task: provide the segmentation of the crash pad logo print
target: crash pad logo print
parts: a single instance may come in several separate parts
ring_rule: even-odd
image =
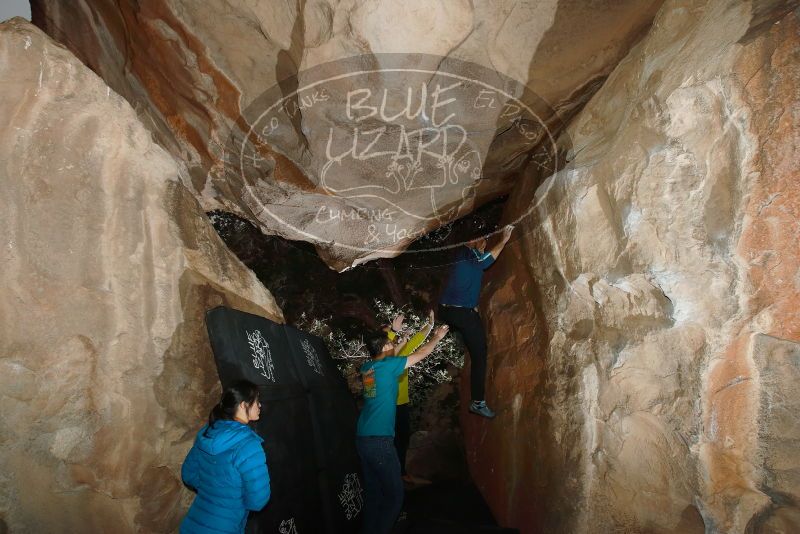
[[[253,366],[264,377],[268,380],[273,382],[275,381],[274,372],[274,365],[269,344],[258,329],[253,331],[246,331],[246,334],[251,352]]]
[[[301,346],[305,354],[307,364],[318,374],[324,376],[321,362],[318,355],[316,351],[309,341],[310,340],[304,339],[301,344]]]
[[[356,473],[350,473],[345,476],[341,491],[339,493],[338,497],[345,513],[346,518],[350,520],[356,517],[360,512],[363,506],[363,496],[359,478]]]
[[[295,518],[290,518],[282,521],[279,527],[279,534],[299,534],[295,522]]]

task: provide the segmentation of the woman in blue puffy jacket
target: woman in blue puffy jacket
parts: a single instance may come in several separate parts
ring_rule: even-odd
[[[247,424],[260,418],[260,407],[257,385],[247,381],[239,381],[225,390],[220,401],[210,413],[208,423],[199,432],[182,466],[182,479],[185,484],[196,491],[197,495],[180,527],[181,534],[244,533],[248,512],[261,510],[269,500],[270,494],[269,475],[261,439]]]

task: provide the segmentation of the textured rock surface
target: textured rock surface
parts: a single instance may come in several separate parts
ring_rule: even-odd
[[[280,320],[281,315],[268,292],[226,248],[212,228],[193,195],[179,183],[177,165],[163,149],[154,144],[129,104],[66,50],[21,18],[0,25],[0,161],[0,270],[3,288],[0,303],[0,532],[162,532],[175,530],[190,497],[179,481],[180,464],[219,387],[204,325],[204,310],[222,303]]]
[[[292,97],[292,92],[309,80],[283,82],[275,93],[300,110],[265,139],[247,145],[243,158],[253,158],[246,172],[231,172],[230,145],[224,153],[232,125],[258,124],[259,97],[277,82],[313,66],[361,54],[366,57],[353,65],[375,68],[388,67],[386,54],[399,53],[402,66],[436,70],[443,57],[489,67],[526,85],[544,100],[533,106],[542,123],[552,126],[553,108],[564,118],[584,103],[649,24],[662,0],[470,2],[463,0],[397,2],[381,0],[331,2],[323,0],[284,2],[233,0],[224,3],[193,0],[147,0],[142,2],[33,0],[34,22],[67,46],[146,116],[144,122],[158,134],[159,141],[189,166],[192,188],[208,209],[222,207],[247,217],[269,232],[316,243],[331,266],[342,268],[372,256],[391,256],[402,250],[416,233],[433,227],[508,189],[532,142],[521,128],[510,128],[498,105],[482,96],[480,106],[465,98],[438,110],[457,113],[455,121],[469,133],[467,144],[440,168],[435,160],[424,163],[416,181],[409,165],[392,176],[385,157],[354,161],[328,180],[326,144],[331,131],[346,148],[355,126],[377,128],[387,121],[359,122],[344,113],[340,94],[333,94],[328,102],[317,101],[312,91]],[[407,75],[401,81],[386,75],[363,82],[366,89],[390,89],[389,110],[403,109]],[[437,122],[434,116],[406,121],[388,121],[391,126],[429,128]],[[393,150],[399,138],[389,134],[371,148]],[[392,221],[373,219],[370,210],[395,209]],[[330,220],[329,214],[356,213],[348,220]],[[485,167],[477,183],[470,170]],[[353,187],[372,196],[354,198]],[[359,151],[376,138],[362,138]],[[501,80],[485,79],[496,88]],[[497,131],[505,132],[492,146]],[[409,52],[428,55],[412,59]],[[542,136],[530,130],[534,141]],[[339,65],[331,73],[342,73]]]
[[[532,196],[522,182],[510,201],[517,212],[535,204],[535,219],[493,268],[482,306],[491,337],[488,398],[499,410],[498,420],[488,423],[463,415],[470,468],[501,522],[529,532],[786,533],[800,531],[800,422],[797,411],[800,338],[800,190],[798,184],[800,129],[800,28],[794,2],[675,1],[664,4],[646,38],[626,57],[567,129],[571,142],[568,168],[545,181]],[[543,179],[531,169],[526,179],[533,185]]]

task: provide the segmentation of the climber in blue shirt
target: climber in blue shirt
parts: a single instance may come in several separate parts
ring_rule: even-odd
[[[490,250],[486,251],[487,242],[484,237],[469,242],[458,250],[442,294],[439,300],[439,318],[454,330],[459,332],[463,338],[471,359],[471,395],[472,401],[469,407],[469,412],[492,419],[496,415],[487,405],[485,399],[485,380],[487,360],[487,350],[486,335],[477,308],[483,274],[484,270],[493,264],[510,238],[513,228],[511,224],[503,229],[500,241]]]
[[[254,384],[243,380],[228,387],[224,392],[220,401],[211,411],[208,424],[201,429],[183,464],[181,473],[183,482],[198,493],[180,527],[180,534],[217,534],[222,533],[237,534],[244,533],[248,512],[261,510],[270,499],[270,480],[261,438],[247,424],[259,419],[261,405],[258,399],[258,387]]]

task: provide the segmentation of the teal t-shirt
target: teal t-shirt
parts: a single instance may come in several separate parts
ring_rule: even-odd
[[[364,388],[364,404],[358,420],[357,431],[357,436],[395,436],[395,426],[396,402],[398,390],[398,379],[405,369],[407,357],[386,357],[378,361],[372,360],[366,362],[360,367]]]

